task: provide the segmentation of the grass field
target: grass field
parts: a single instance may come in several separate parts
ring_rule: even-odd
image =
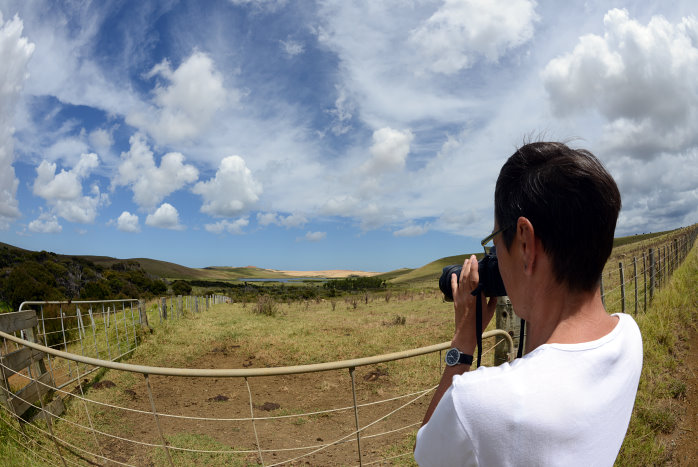
[[[256,368],[316,363],[376,355],[448,341],[453,333],[452,304],[444,303],[434,286],[444,264],[461,264],[465,255],[441,259],[416,270],[394,271],[389,278],[396,285],[383,292],[357,294],[335,299],[275,303],[273,316],[259,315],[255,303],[219,305],[199,314],[188,313],[184,318],[160,323],[154,303],[149,306],[149,320],[154,329],[129,359],[129,363],[188,368]],[[636,316],[645,343],[643,372],[633,417],[616,465],[663,465],[669,458],[685,386],[678,371],[688,332],[695,327],[698,304],[698,250],[694,247],[689,257],[657,295],[647,311]],[[346,370],[291,377],[250,379],[250,394],[256,402],[258,415],[289,417],[258,425],[261,447],[306,445],[338,438],[354,423],[353,413],[308,415],[312,412],[351,405],[350,381]],[[56,434],[94,452],[106,452],[127,463],[168,465],[151,415],[141,415],[89,403],[92,421],[99,430],[116,436],[151,443],[156,447],[134,446],[126,442],[75,428],[71,423],[89,425],[84,405],[74,398],[68,402],[67,421],[55,424]],[[243,381],[152,377],[154,401],[160,412],[197,417],[249,417],[248,393]],[[438,353],[431,355],[355,369],[359,403],[371,403],[429,388],[437,383],[441,369]],[[161,420],[168,445],[185,449],[209,451],[254,449],[256,443],[248,424],[168,419]],[[96,374],[86,391],[90,400],[150,412],[144,381],[141,375],[109,370]],[[416,430],[416,426],[390,435],[386,442],[365,439],[366,462],[408,453],[389,462],[393,464],[413,465],[410,454]],[[256,465],[256,452],[243,454],[197,453],[171,451],[176,464],[222,465]],[[26,459],[21,436],[11,428],[4,413],[0,427],[0,459],[9,459],[2,465],[45,465],[39,461]],[[428,397],[390,422],[379,423],[369,435],[420,422]],[[623,244],[615,249],[608,268],[617,269],[617,258],[625,258],[667,239],[672,233],[666,233],[631,244]],[[337,448],[336,457],[311,457],[311,464],[355,463],[355,444],[345,443]],[[394,409],[399,403],[387,406],[378,405],[360,409],[362,425]],[[44,439],[30,447],[59,463],[53,444]],[[100,387],[94,383],[108,381],[114,386]],[[268,452],[264,461],[272,463]],[[269,404],[270,411],[260,408]]]

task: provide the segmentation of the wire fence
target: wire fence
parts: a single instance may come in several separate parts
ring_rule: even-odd
[[[45,408],[42,401],[23,400],[35,413],[44,417],[42,421],[27,425],[23,418],[3,406],[3,421],[14,427],[13,438],[27,449],[27,455],[54,465],[80,465],[105,462],[120,465],[137,465],[153,461],[163,465],[210,463],[230,465],[247,462],[264,465],[281,465],[309,459],[312,464],[345,463],[353,457],[363,466],[411,455],[411,449],[388,456],[376,457],[371,442],[380,441],[377,445],[394,444],[396,439],[418,426],[424,411],[422,401],[434,388],[430,387],[404,394],[371,400],[357,397],[357,368],[439,353],[450,346],[448,342],[417,349],[372,357],[319,364],[277,368],[207,370],[141,366],[84,356],[52,348],[0,331],[5,343],[36,350],[51,357],[54,367],[63,366],[55,362],[71,362],[75,375],[74,384],[58,387],[27,374],[17,372],[0,360],[2,371],[43,386],[57,397],[70,401],[66,414],[55,414]],[[308,375],[317,372],[346,372],[344,379],[337,374],[336,401],[341,402],[334,407],[311,410],[294,410],[290,413],[263,416],[264,406],[256,399],[265,397],[264,391],[254,390],[269,385],[260,381],[269,378],[284,378],[285,383],[303,390]],[[229,387],[235,385],[240,400],[247,399],[227,416],[221,413],[202,415],[198,409],[174,414],[171,406],[172,398],[166,397],[173,378],[188,378],[192,394],[220,379]],[[90,367],[108,369],[119,374],[110,377],[121,382],[130,381],[131,398],[107,397],[94,391],[95,384],[88,389],[83,378]],[[324,427],[334,426],[331,440],[319,435],[313,438],[301,428],[307,419],[321,420]],[[493,330],[483,337],[506,342],[513,351],[512,339],[505,331]],[[202,444],[202,439],[213,441],[211,433],[232,434],[235,441]],[[118,425],[126,423],[138,428],[139,433],[121,429]],[[8,388],[3,388],[6,397],[18,397]],[[341,379],[352,389],[338,387]],[[134,375],[142,375],[140,383],[134,380]],[[292,436],[279,437],[282,431]]]
[[[658,289],[665,286],[673,273],[683,261],[693,246],[698,234],[698,224],[665,235],[646,245],[619,254],[611,258],[605,266],[601,276],[601,297],[607,311],[611,313],[619,312],[635,314],[641,311],[645,311]]]
[[[449,342],[392,354],[320,364],[275,368],[189,369],[135,365],[118,361],[134,351],[149,332],[149,323],[158,324],[200,312],[229,301],[225,296],[160,298],[148,304],[137,300],[90,302],[42,302],[22,304],[19,314],[30,306],[36,314],[35,327],[1,331],[0,366],[0,421],[10,428],[8,436],[22,448],[28,462],[50,465],[213,465],[350,464],[367,465],[397,462],[412,455],[410,436],[420,424],[433,386],[402,392],[377,391],[366,382],[376,364],[395,364],[418,359],[418,365],[432,369],[436,379],[442,370],[442,351],[451,346]],[[602,299],[608,312],[640,313],[646,309],[658,288],[664,286],[695,243],[697,231],[695,226],[668,235],[644,248],[627,251],[609,261],[601,275]],[[507,331],[495,330],[484,334],[491,344],[485,354],[503,342],[513,355],[514,343]],[[273,395],[286,392],[294,403],[281,408],[268,401]],[[312,392],[320,383],[331,397],[324,398],[320,407]],[[11,363],[23,351],[25,368]],[[109,380],[88,375],[109,371]],[[53,402],[60,399],[65,409],[57,411]],[[20,405],[28,410],[20,415],[13,409]],[[38,364],[45,361],[47,367],[43,373]]]

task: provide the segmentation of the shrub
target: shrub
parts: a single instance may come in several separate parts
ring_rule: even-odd
[[[270,296],[266,295],[258,296],[257,305],[255,309],[255,313],[267,316],[275,316],[277,312],[277,305],[274,300]]]

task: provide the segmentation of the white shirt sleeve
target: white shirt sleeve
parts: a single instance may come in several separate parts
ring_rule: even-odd
[[[453,386],[451,386],[441,399],[428,423],[420,428],[417,434],[416,448],[414,454],[416,462],[421,466],[477,466],[478,464],[471,441],[464,429],[457,416],[452,397]]]

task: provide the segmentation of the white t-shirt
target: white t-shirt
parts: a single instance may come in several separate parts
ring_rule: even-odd
[[[626,314],[616,314],[620,320],[611,332],[598,340],[575,344],[544,344],[522,358],[496,367],[480,367],[475,371],[453,377],[452,384],[438,404],[429,422],[420,429],[417,436],[415,459],[422,466],[552,466],[609,466],[614,463],[628,426],[635,398],[642,366],[642,341],[639,329],[632,317]]]

